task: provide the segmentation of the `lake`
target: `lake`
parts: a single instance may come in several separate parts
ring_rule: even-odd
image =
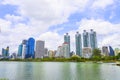
[[[79,62],[77,63],[73,62],[0,62],[0,79],[17,80],[120,80],[120,66],[117,66],[113,63],[101,63],[103,64],[98,63],[86,62],[85,63]]]

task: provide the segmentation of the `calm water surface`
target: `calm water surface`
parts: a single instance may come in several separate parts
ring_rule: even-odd
[[[101,64],[93,63],[82,63],[66,62],[35,62],[0,62],[0,79],[3,78],[5,78],[11,80],[120,80],[120,67],[112,64],[113,63],[105,63]]]

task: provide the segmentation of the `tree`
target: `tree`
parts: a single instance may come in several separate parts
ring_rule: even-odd
[[[92,57],[101,57],[101,50],[99,48],[95,48],[94,50],[93,48],[93,53]]]
[[[119,52],[116,57],[118,59],[120,59],[120,52]]]

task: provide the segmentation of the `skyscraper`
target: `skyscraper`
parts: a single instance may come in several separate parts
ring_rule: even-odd
[[[48,57],[48,48],[43,49],[45,50],[44,55],[44,57]]]
[[[27,58],[28,46],[28,41],[27,40],[23,40],[22,43],[22,59]]]
[[[64,34],[64,43],[67,43],[69,48],[69,55],[70,53],[70,37],[68,33],[67,32],[65,36]]]
[[[9,46],[7,46],[6,51],[6,56],[9,56]]]
[[[82,56],[82,46],[81,37],[81,33],[80,35],[78,31],[75,36],[76,44],[76,55],[81,56]]]
[[[93,49],[97,48],[97,42],[96,33],[95,30],[94,32],[92,28],[90,31],[90,47]]]
[[[35,40],[34,38],[29,38],[28,41],[28,49],[26,58],[34,58],[34,53],[36,52],[34,52]]]
[[[5,58],[9,57],[9,47],[8,45],[6,49],[2,48],[2,56]]]
[[[63,51],[63,54],[65,58],[69,58],[70,57],[69,48],[69,44],[67,43],[63,43],[62,47]]]
[[[107,46],[103,46],[102,48],[102,52],[104,56],[109,56],[109,51]]]
[[[7,54],[4,53],[6,53],[4,48],[2,48],[2,55],[3,57]]]
[[[22,51],[23,45],[21,43],[18,48],[18,57],[22,57]]]
[[[40,40],[39,40],[37,41],[36,42],[36,47],[35,58],[42,58],[44,56],[45,52],[45,42]]]
[[[115,56],[115,54],[113,49],[110,45],[109,47],[109,56]]]
[[[89,34],[90,33],[86,32],[86,30],[84,30],[83,35],[83,47],[89,47]]]

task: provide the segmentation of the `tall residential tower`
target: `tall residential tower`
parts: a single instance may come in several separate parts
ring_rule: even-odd
[[[70,36],[67,32],[65,36],[64,34],[64,43],[67,43],[69,48],[69,55],[70,53]]]
[[[93,49],[97,48],[97,42],[96,33],[95,30],[94,32],[92,28],[90,31],[90,47]]]
[[[81,33],[80,35],[78,31],[75,36],[76,46],[76,55],[81,56],[82,56],[82,44],[81,37]]]

